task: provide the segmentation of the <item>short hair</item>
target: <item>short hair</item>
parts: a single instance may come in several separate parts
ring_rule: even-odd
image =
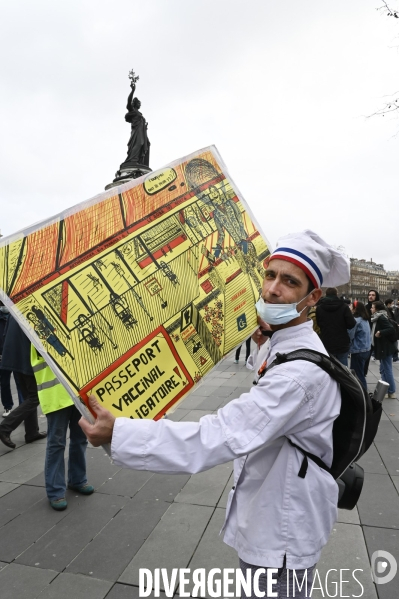
[[[385,305],[382,301],[378,301],[378,300],[374,302],[372,302],[372,303],[377,311],[384,310],[385,310]]]
[[[326,291],[326,296],[333,295],[338,295],[338,291],[337,288],[329,287]]]
[[[310,278],[309,278],[307,274],[306,276],[308,280],[308,294],[309,294],[315,289],[316,289],[313,283]]]
[[[385,305],[388,306],[388,304],[394,303],[392,302],[395,301],[391,298],[385,300]]]

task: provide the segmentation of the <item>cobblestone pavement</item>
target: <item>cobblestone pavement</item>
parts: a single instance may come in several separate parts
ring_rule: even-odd
[[[0,443],[0,599],[136,599],[139,595],[139,568],[174,568],[237,568],[238,562],[235,552],[224,544],[219,536],[224,517],[227,494],[231,486],[232,464],[225,464],[193,476],[180,475],[174,476],[124,470],[112,464],[102,448],[89,447],[87,452],[88,478],[97,491],[91,496],[83,497],[67,490],[68,509],[62,513],[51,510],[45,494],[43,472],[46,441],[25,445],[23,426],[11,435],[18,448],[12,452]],[[314,591],[313,597],[343,597],[362,596],[368,599],[396,599],[399,595],[399,574],[388,584],[375,586],[370,576],[370,558],[375,550],[389,551],[399,563],[399,401],[385,399],[383,417],[375,443],[361,461],[366,473],[365,486],[357,509],[350,512],[341,511],[336,526],[317,566],[321,589]],[[212,413],[251,387],[252,375],[241,361],[237,366],[230,356],[216,368],[170,418],[181,421],[198,420],[202,415]],[[372,361],[368,381],[372,391],[378,378],[378,363]],[[397,362],[394,367],[399,392],[399,366]],[[46,418],[40,415],[41,430],[45,430]],[[351,573],[357,569],[358,583]],[[175,597],[179,597],[179,588],[176,584]]]

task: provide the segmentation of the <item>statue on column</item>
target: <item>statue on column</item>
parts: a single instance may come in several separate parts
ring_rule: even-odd
[[[141,103],[137,97],[133,98],[139,77],[135,75],[133,70],[128,74],[131,81],[131,91],[128,97],[127,104],[127,108],[128,112],[125,116],[125,120],[131,123],[131,135],[128,144],[128,154],[124,164],[131,163],[149,166],[149,156],[150,142],[147,135],[147,130],[148,124],[140,111]]]
[[[105,190],[151,172],[149,165],[150,143],[147,133],[148,124],[140,111],[141,103],[139,99],[134,96],[136,88],[136,82],[140,79],[135,74],[134,69],[129,72],[130,85],[131,89],[127,102],[127,112],[124,119],[131,124],[131,134],[128,143],[128,152],[125,161],[121,164],[113,182],[106,186]]]

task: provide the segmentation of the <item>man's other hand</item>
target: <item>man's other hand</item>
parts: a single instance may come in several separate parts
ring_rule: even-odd
[[[269,324],[268,324],[258,316],[258,321],[259,327],[254,333],[252,336],[253,341],[259,346],[263,345],[269,337],[264,336],[262,332],[263,330],[267,331],[265,330],[271,331],[271,328]]]
[[[95,447],[111,442],[114,427],[115,417],[106,409],[100,405],[94,395],[89,395],[89,401],[90,407],[97,416],[96,420],[94,424],[89,423],[83,416],[79,421],[79,424],[91,444]]]

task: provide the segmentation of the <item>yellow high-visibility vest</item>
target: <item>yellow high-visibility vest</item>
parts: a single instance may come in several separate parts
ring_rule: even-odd
[[[45,414],[70,406],[73,402],[70,396],[54,374],[51,369],[44,360],[33,345],[31,345],[31,361],[37,385],[39,399],[42,411]]]

